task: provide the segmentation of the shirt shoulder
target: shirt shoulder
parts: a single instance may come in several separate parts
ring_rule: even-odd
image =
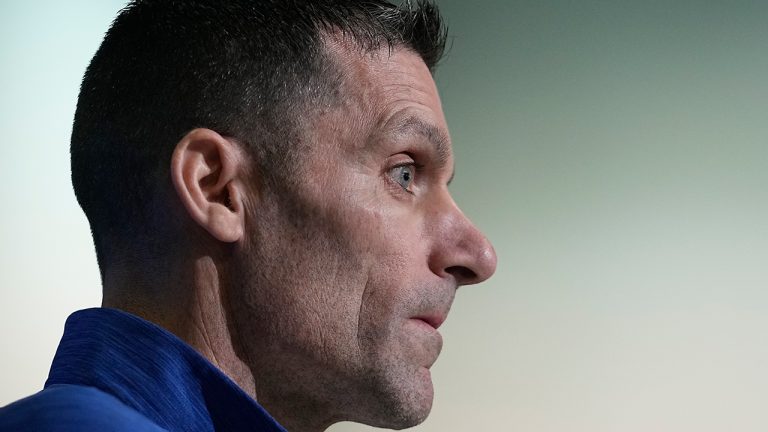
[[[64,384],[50,386],[40,392],[4,407],[0,408],[0,432],[13,431],[67,432],[71,431],[156,432],[168,432],[149,419],[112,396],[93,387]]]

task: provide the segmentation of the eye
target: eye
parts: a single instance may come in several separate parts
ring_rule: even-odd
[[[388,172],[395,182],[396,182],[405,190],[409,192],[413,192],[409,190],[413,183],[415,175],[416,170],[414,164],[407,164],[394,167]]]

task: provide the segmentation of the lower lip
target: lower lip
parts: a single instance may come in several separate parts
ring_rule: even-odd
[[[436,361],[442,346],[442,336],[439,331],[427,322],[417,318],[411,318],[410,321],[414,321],[417,326],[422,328],[428,335],[424,335],[429,339],[428,340],[437,344],[437,350],[434,354],[434,356],[428,366],[425,366],[424,369],[427,373],[427,377],[431,379],[431,375],[429,369],[434,361]]]
[[[421,319],[417,318],[413,318],[410,320],[417,322],[418,324],[426,329],[430,330],[434,332],[437,332],[437,328],[436,330],[432,325],[425,321]]]

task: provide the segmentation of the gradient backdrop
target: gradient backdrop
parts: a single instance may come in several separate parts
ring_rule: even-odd
[[[494,242],[500,259],[496,276],[484,286],[461,288],[449,320],[444,326],[445,349],[433,372],[437,393],[432,414],[418,431],[641,432],[768,431],[768,83],[768,1],[477,1],[439,0],[452,29],[453,48],[436,76],[456,147],[457,177],[452,187],[456,200]],[[100,281],[86,221],[77,205],[69,181],[68,145],[79,80],[122,1],[73,1],[0,2],[0,203],[0,406],[40,389],[69,312],[100,304]],[[340,424],[333,431],[364,431],[360,425]]]

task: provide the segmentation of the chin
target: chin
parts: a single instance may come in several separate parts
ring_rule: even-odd
[[[427,418],[431,411],[432,403],[432,399],[431,396],[428,400],[424,400],[419,404],[408,406],[401,414],[401,415],[392,421],[385,427],[392,429],[399,430],[409,428],[423,423]]]
[[[415,426],[425,421],[431,411],[434,392],[429,371],[425,368],[420,368],[416,375],[391,377],[384,386],[380,386],[376,391],[375,402],[366,419],[352,420],[377,427],[399,430]]]

